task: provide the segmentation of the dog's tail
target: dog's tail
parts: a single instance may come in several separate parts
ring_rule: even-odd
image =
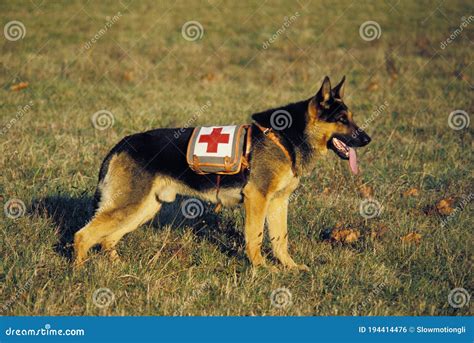
[[[102,187],[107,174],[109,170],[109,164],[113,157],[122,151],[127,147],[127,140],[131,136],[126,136],[117,144],[113,147],[104,159],[101,165],[98,178],[98,182],[94,196],[93,203],[93,209],[95,214],[103,197],[102,191]]]
[[[112,149],[102,162],[98,178],[98,182],[94,196],[93,201],[93,210],[95,214],[97,210],[102,197],[102,193],[101,186],[103,183],[108,171],[109,167],[110,161],[115,153]]]

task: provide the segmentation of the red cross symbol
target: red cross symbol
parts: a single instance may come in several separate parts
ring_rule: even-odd
[[[216,153],[218,148],[218,144],[225,143],[229,143],[229,134],[222,134],[222,128],[213,128],[212,132],[209,134],[205,135],[201,135],[199,139],[199,143],[208,143],[207,147],[206,152],[211,153]]]

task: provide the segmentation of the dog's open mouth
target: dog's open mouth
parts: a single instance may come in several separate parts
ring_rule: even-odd
[[[341,158],[349,161],[350,168],[353,174],[358,174],[359,171],[357,161],[357,156],[354,148],[350,147],[339,139],[334,136],[328,143],[328,147],[335,151],[337,155]]]

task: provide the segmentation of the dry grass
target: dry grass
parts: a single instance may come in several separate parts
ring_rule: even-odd
[[[440,45],[473,10],[468,1],[441,2],[438,8],[429,1],[403,2],[324,2],[232,3],[211,0],[193,5],[149,2],[64,3],[4,1],[0,3],[1,24],[19,19],[26,27],[26,37],[13,43],[1,37],[0,76],[0,157],[2,205],[14,197],[25,202],[28,213],[15,220],[3,216],[0,225],[0,305],[5,306],[1,314],[24,315],[443,315],[473,314],[470,304],[456,310],[447,303],[448,293],[457,286],[472,291],[472,210],[468,205],[455,213],[444,228],[437,213],[424,214],[422,209],[449,195],[457,198],[455,206],[465,197],[472,197],[472,128],[455,131],[447,125],[448,114],[457,108],[472,114],[473,69],[472,64],[472,27],[467,28],[443,50]],[[367,128],[374,142],[360,153],[363,176],[350,177],[346,164],[332,154],[320,162],[313,176],[304,180],[289,208],[290,249],[296,260],[310,265],[311,273],[252,271],[243,253],[242,209],[226,209],[220,217],[209,213],[196,222],[187,222],[179,217],[178,203],[165,209],[161,217],[126,237],[118,246],[124,263],[113,266],[101,252],[95,252],[84,269],[74,272],[69,261],[71,234],[90,218],[89,202],[95,186],[100,162],[110,148],[124,135],[157,127],[181,127],[208,101],[212,104],[192,125],[246,123],[253,112],[309,97],[318,89],[324,74],[338,80],[344,74],[348,77],[347,100],[360,124],[372,118]],[[374,198],[384,206],[380,216],[365,221],[359,214],[360,195],[358,188],[363,185],[374,188]],[[326,243],[322,236],[337,223],[359,229],[362,237],[354,244]],[[95,130],[90,121],[93,113],[104,108],[115,116],[115,126],[103,131]],[[205,30],[202,39],[191,43],[181,36],[181,26],[192,19],[200,22]],[[382,37],[368,43],[359,36],[359,26],[370,19],[381,24]],[[292,305],[280,310],[271,305],[270,292],[284,286],[292,292]],[[103,310],[93,304],[92,293],[103,286],[114,292],[115,301]],[[87,51],[83,47],[118,11],[122,16]],[[265,50],[261,45],[282,27],[285,19],[298,12],[298,18]],[[402,243],[401,237],[414,231],[422,235],[420,243]],[[9,87],[27,81],[29,87],[14,92]],[[416,187],[419,196],[401,196],[404,191]],[[32,102],[31,109],[19,115],[18,109]],[[384,105],[378,116],[372,111]]]

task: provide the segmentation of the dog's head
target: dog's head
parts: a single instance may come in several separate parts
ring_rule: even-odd
[[[352,112],[348,108],[343,100],[344,92],[345,76],[336,87],[332,88],[329,78],[326,76],[319,91],[310,101],[308,111],[310,117],[311,129],[316,134],[318,147],[324,150],[328,149],[332,150],[341,158],[349,161],[351,170],[354,174],[358,174],[358,169],[355,148],[362,147],[370,143],[371,139],[362,129],[358,127],[354,121]]]

